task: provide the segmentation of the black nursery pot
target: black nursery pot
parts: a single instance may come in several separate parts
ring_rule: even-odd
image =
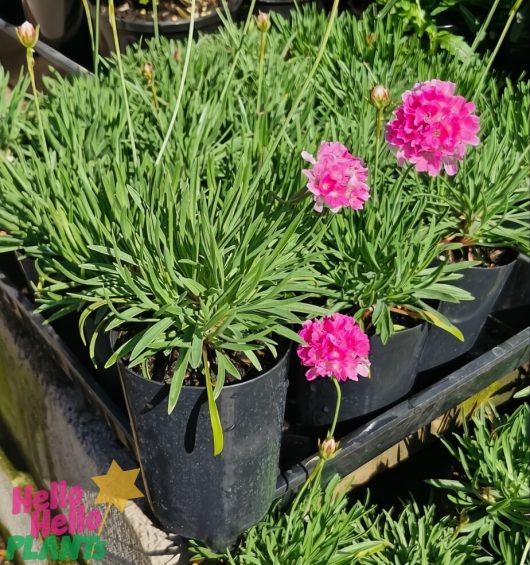
[[[320,0],[317,2],[313,0],[257,0],[256,4],[255,13],[262,12],[266,13],[273,12],[277,13],[288,19],[291,17],[293,11],[297,9],[297,7],[301,7],[305,5],[316,5],[320,7]]]
[[[444,302],[440,304],[438,310],[448,318],[463,333],[464,341],[459,340],[447,332],[431,325],[419,366],[419,372],[430,370],[450,362],[467,353],[473,348],[486,321],[502,291],[506,282],[512,271],[515,259],[508,264],[491,268],[479,267],[473,267],[463,271],[463,277],[456,283],[458,287],[465,289],[476,298],[471,301],[467,301],[456,304]]]
[[[35,259],[33,258],[24,256],[17,252],[16,251],[16,255],[20,269],[23,279],[25,285],[31,298],[35,297],[34,296],[34,289],[38,284],[39,280],[39,276],[36,268]]]
[[[95,342],[94,355],[96,364],[94,377],[111,398],[120,408],[125,409],[125,405],[120,375],[117,363],[106,369],[105,365],[113,353],[111,338],[111,334],[102,332],[97,337]],[[88,316],[85,321],[84,330],[84,336],[88,346],[96,330],[96,323],[94,317]]]
[[[394,333],[385,345],[378,336],[370,337],[371,378],[359,377],[359,381],[349,381],[341,383],[342,398],[338,422],[364,417],[396,402],[408,394],[414,385],[417,367],[427,333],[426,323]],[[312,381],[307,381],[304,368],[298,360],[294,360],[295,367],[294,374],[296,395],[300,424],[313,427],[329,426],[332,422],[336,403],[336,390],[329,378],[317,378]]]
[[[124,52],[127,46],[140,41],[150,39],[155,36],[155,27],[153,21],[132,21],[120,16],[119,11],[116,11],[116,25],[118,32],[118,37],[121,51]],[[114,51],[114,41],[108,15],[108,8],[101,1],[101,8],[99,16],[99,24],[101,44],[101,51],[103,55],[108,55]],[[188,35],[190,22],[185,20],[173,21],[159,21],[158,25],[160,35],[174,39],[185,39]],[[215,9],[211,14],[195,17],[194,32],[215,32],[223,22]],[[242,0],[228,0],[228,7],[232,15],[235,15],[241,6]],[[95,0],[91,0],[90,6],[91,16],[94,23],[96,17]]]
[[[154,515],[165,528],[182,536],[201,540],[217,550],[222,550],[235,541],[238,535],[259,521],[266,513],[273,499],[278,473],[279,453],[286,397],[289,350],[273,368],[253,379],[225,387],[216,401],[224,434],[224,449],[220,455],[214,456],[212,435],[205,387],[183,386],[176,407],[170,416],[167,412],[169,385],[147,380],[120,364],[120,372],[148,500]]]

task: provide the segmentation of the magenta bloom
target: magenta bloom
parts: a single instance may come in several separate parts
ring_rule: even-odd
[[[352,155],[345,146],[337,142],[321,142],[316,159],[306,151],[302,152],[302,158],[314,166],[310,169],[303,170],[303,174],[308,178],[307,188],[313,194],[315,202],[314,210],[321,213],[325,204],[334,214],[343,207],[349,207],[355,210],[362,209],[365,201],[369,199],[369,188],[367,184],[368,170],[361,159]]]
[[[369,338],[360,328],[355,320],[351,317],[337,313],[326,317],[321,320],[305,321],[298,335],[304,340],[307,345],[299,345],[297,351],[299,357],[303,365],[310,367],[306,373],[306,378],[310,381],[318,377],[334,377],[341,382],[349,380],[357,381],[359,376],[368,377],[370,363],[368,359],[370,348]]]
[[[402,96],[403,104],[394,111],[394,119],[387,125],[386,138],[390,146],[396,153],[399,165],[407,161],[413,164],[418,172],[427,172],[431,176],[438,176],[443,166],[448,175],[455,175],[458,169],[458,162],[463,159],[468,145],[477,145],[481,142],[477,136],[479,128],[479,117],[474,114],[475,105],[461,96],[454,95],[456,84],[435,79],[427,82],[417,84],[412,91],[406,91]]]

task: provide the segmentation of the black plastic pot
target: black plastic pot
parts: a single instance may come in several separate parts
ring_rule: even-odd
[[[431,325],[419,366],[419,372],[427,371],[451,362],[471,350],[475,344],[488,316],[496,303],[513,268],[515,260],[507,264],[492,268],[474,267],[463,271],[463,278],[455,284],[471,293],[476,299],[456,304],[444,302],[440,304],[438,310],[442,313],[457,327],[461,330],[464,336],[464,342],[459,340],[447,332]]]
[[[150,21],[130,21],[121,17],[118,10],[116,12],[116,26],[118,30],[118,37],[121,51],[124,52],[128,46],[143,39],[152,39],[155,35],[154,23]],[[109,22],[108,9],[102,2],[99,16],[100,38],[100,52],[104,55],[108,55],[114,51],[114,44],[112,32]],[[174,39],[185,39],[188,35],[190,21],[181,20],[176,22],[160,21],[158,25],[160,35]],[[195,18],[194,28],[195,32],[215,32],[220,26],[222,21],[218,13],[215,11],[210,14]],[[228,0],[228,6],[231,13],[235,16],[243,0]],[[95,24],[96,10],[94,5],[90,3],[91,17]]]
[[[173,413],[168,416],[167,409],[169,386],[147,380],[120,364],[120,372],[147,495],[152,511],[164,528],[186,537],[200,539],[216,549],[223,549],[235,541],[239,534],[259,521],[266,513],[273,499],[278,471],[279,452],[286,397],[289,354],[288,350],[273,368],[253,379],[225,387],[217,400],[217,404],[224,433],[224,451],[215,457],[205,388],[184,386]]]
[[[120,408],[125,409],[125,404],[120,375],[117,364],[105,369],[105,364],[112,355],[113,352],[111,344],[111,338],[109,333],[100,333],[96,339],[94,351],[94,359],[96,363],[95,372],[96,379],[109,396]],[[96,324],[94,318],[90,316],[85,320],[84,331],[85,343],[89,344],[94,334],[96,328]]]
[[[286,18],[290,17],[292,12],[298,7],[302,7],[304,5],[316,4],[320,6],[320,2],[313,0],[257,0],[255,11],[257,13],[261,11],[265,13],[274,12],[279,14]]]
[[[36,267],[34,258],[23,256],[20,252],[15,252],[16,256],[20,270],[22,274],[25,285],[28,291],[28,295],[32,298],[34,297],[34,289],[38,284],[39,280],[39,276]]]
[[[393,404],[408,394],[414,385],[417,367],[427,333],[426,323],[393,334],[385,346],[377,336],[370,338],[371,349],[370,354],[371,378],[360,377],[358,381],[349,381],[341,383],[342,399],[338,422],[364,417]],[[329,426],[332,421],[336,403],[336,390],[330,379],[320,378],[308,382],[305,376],[305,369],[296,358],[292,363],[296,368],[294,372],[294,385],[299,415],[299,421],[302,425],[316,427]]]
[[[40,34],[42,39],[48,44],[57,48],[79,33],[82,24],[83,16],[83,10],[81,2],[77,0],[22,0],[25,15],[28,20],[40,25]]]

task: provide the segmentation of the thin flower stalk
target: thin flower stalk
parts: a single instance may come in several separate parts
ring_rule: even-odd
[[[95,21],[95,29],[94,52],[93,54],[94,58],[94,71],[97,81],[98,79],[99,52],[99,41],[100,11],[100,4],[101,0],[96,0],[95,9],[96,16]]]
[[[492,5],[486,18],[482,24],[478,32],[475,37],[473,42],[471,46],[471,51],[475,52],[478,46],[485,36],[488,28],[495,13],[500,3],[500,0],[494,0]]]
[[[88,0],[82,0],[84,10],[91,42],[92,51],[95,55],[95,39],[93,26],[91,17],[90,13],[90,9],[88,4]]]
[[[167,131],[161,147],[155,162],[155,166],[159,166],[161,162],[176,122],[177,117],[180,107],[184,91],[189,66],[195,21],[196,0],[192,0],[191,5],[190,25],[189,26],[187,42],[187,46],[183,69],[176,102],[172,117]]]
[[[250,190],[254,191],[261,181],[267,166],[270,162],[294,115],[298,110],[299,105],[315,75],[325,51],[336,17],[338,10],[339,0],[333,0],[333,4],[326,28],[314,62],[298,94],[295,99],[291,108],[263,160],[255,176]]]
[[[258,63],[258,88],[256,110],[258,118],[261,116],[262,108],[262,91],[267,41],[267,33],[270,28],[270,21],[268,15],[260,12],[256,19],[258,28],[260,32],[259,60]]]
[[[20,42],[26,49],[26,60],[33,96],[43,151],[48,168],[51,171],[51,161],[45,135],[45,132],[39,103],[38,92],[36,85],[35,72],[34,68],[35,62],[33,54],[33,50],[38,40],[39,32],[39,25],[35,28],[28,22],[26,22],[17,28],[17,36]]]
[[[493,51],[483,72],[480,80],[476,89],[476,93],[481,92],[482,86],[501,47],[515,17],[523,2],[523,0],[516,0],[510,11],[509,16],[506,22],[502,32]]]
[[[118,66],[122,88],[127,119],[128,123],[129,133],[132,151],[134,165],[137,167],[139,163],[135,140],[134,132],[126,86],[123,66],[116,23],[114,0],[109,0],[109,20],[112,31]]]
[[[154,34],[155,40],[158,44],[159,40],[159,29],[158,10],[157,12],[158,4],[158,0],[152,0],[152,10],[153,14],[154,30]]]

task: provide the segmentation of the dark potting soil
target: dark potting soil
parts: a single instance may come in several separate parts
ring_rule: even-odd
[[[425,322],[413,312],[408,312],[403,309],[404,314],[397,311],[391,311],[391,318],[395,331],[399,331],[405,329],[409,329],[417,326]],[[365,319],[365,331],[371,338],[375,333],[375,328],[372,324],[371,319],[371,313],[370,316]],[[399,307],[395,306],[393,310],[403,310]]]
[[[464,247],[460,250],[450,251],[448,256],[450,262],[458,262],[466,260],[479,261],[482,263],[479,267],[492,268],[509,264],[516,259],[518,253],[515,249],[509,248],[497,248],[475,247]]]
[[[190,20],[191,16],[191,3],[186,0],[173,1],[169,0],[159,0],[157,10],[158,22],[176,22],[184,20]],[[141,4],[137,1],[131,0],[116,7],[116,15],[122,20],[135,23],[142,22],[153,23],[153,13],[151,9],[152,4],[150,0],[147,4]],[[196,5],[196,13],[197,17],[209,15],[214,12],[219,5],[218,0],[197,0]]]
[[[288,347],[287,343],[280,342],[278,349],[278,357],[274,357],[267,348],[253,352],[263,368],[259,372],[252,364],[249,358],[242,352],[225,350],[224,352],[239,372],[240,380],[227,373],[225,375],[225,384],[229,385],[243,381],[247,381],[260,375],[272,368],[284,354]],[[178,350],[174,349],[168,356],[162,351],[147,360],[148,375],[143,375],[144,369],[142,365],[135,366],[133,370],[140,375],[151,380],[167,384],[171,383],[173,375],[178,359]],[[184,386],[205,386],[205,377],[200,370],[188,370],[183,382]],[[216,356],[214,350],[209,350],[208,354],[211,376],[215,384],[217,373],[217,367]],[[118,347],[126,341],[127,334],[122,334],[117,341],[115,347]],[[129,357],[124,357],[124,362],[127,363]]]

